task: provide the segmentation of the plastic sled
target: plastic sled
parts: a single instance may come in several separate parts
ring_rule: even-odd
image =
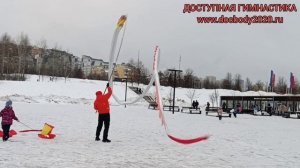
[[[17,132],[14,130],[10,130],[9,135],[9,137],[14,137],[12,136],[17,135]],[[0,131],[0,136],[2,139],[3,135],[3,131]]]
[[[39,133],[38,136],[43,139],[53,139],[57,136],[55,134],[51,134],[51,133],[53,129],[55,127],[47,123],[45,123],[43,128],[40,135]]]
[[[43,139],[53,139],[57,136],[54,134],[45,135],[41,134],[38,134],[39,137]]]
[[[50,135],[54,127],[54,126],[51,125],[47,123],[45,123],[43,128],[41,132],[42,135]]]

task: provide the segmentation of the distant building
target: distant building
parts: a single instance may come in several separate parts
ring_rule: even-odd
[[[104,74],[102,73],[107,73],[108,71],[109,63],[104,61],[101,59],[97,59],[90,57],[92,56],[83,55],[82,58],[82,65],[81,67],[85,76],[87,76],[91,74],[102,75]]]
[[[128,66],[127,67],[125,63],[121,63],[123,64],[117,64],[115,68],[114,75],[115,73],[115,78],[126,78],[126,77],[130,78],[131,74],[131,70]]]
[[[36,68],[36,72],[39,73],[40,73],[41,68],[43,59],[42,55],[43,51],[43,49],[35,47],[33,49],[32,47],[31,54],[35,61]]]

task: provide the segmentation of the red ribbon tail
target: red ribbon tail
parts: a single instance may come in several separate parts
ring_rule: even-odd
[[[208,135],[199,137],[198,138],[190,139],[180,139],[168,134],[167,134],[169,138],[176,142],[183,144],[191,144],[206,140],[210,137]]]

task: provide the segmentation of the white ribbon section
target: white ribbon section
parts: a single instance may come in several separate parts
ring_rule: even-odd
[[[113,93],[113,97],[118,104],[122,105],[133,104],[137,102],[141,99],[147,94],[153,83],[155,79],[155,76],[157,75],[153,74],[151,80],[147,86],[146,88],[141,95],[140,95],[134,100],[130,102],[124,102],[120,101],[116,95],[114,94]]]
[[[141,99],[148,93],[150,89],[153,84],[153,83],[156,79],[157,77],[158,79],[158,74],[157,70],[155,72],[154,67],[155,66],[156,66],[156,70],[157,69],[158,63],[159,51],[158,47],[156,47],[154,55],[153,69],[153,73],[150,81],[146,88],[141,95],[140,95],[135,99],[129,102],[125,102],[120,100],[114,93],[113,96],[113,97],[118,104],[122,105],[126,105],[133,104],[137,102]],[[109,70],[109,72],[112,72],[113,66],[111,66]],[[113,53],[112,55],[111,53],[111,57],[114,57]],[[111,84],[109,85],[113,87],[113,84],[109,83]],[[110,60],[112,60],[115,58],[110,58]],[[115,48],[115,45],[112,45],[112,47],[114,46]],[[112,78],[111,81],[109,82],[112,82]],[[111,63],[110,63],[111,65],[113,64]],[[113,41],[115,41],[114,39]]]
[[[113,37],[113,39],[111,45],[110,55],[109,60],[109,67],[108,78],[111,78],[107,80],[111,80],[109,82],[110,86],[113,86],[113,78],[114,78],[112,74],[114,73],[112,72],[114,68],[112,67],[115,65],[113,65],[115,54],[115,50],[118,38],[119,33],[122,27],[117,27],[115,30]]]

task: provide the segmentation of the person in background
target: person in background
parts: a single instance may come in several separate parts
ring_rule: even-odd
[[[5,105],[5,107],[0,113],[0,117],[2,117],[2,121],[1,123],[3,131],[3,138],[2,136],[3,141],[7,141],[9,138],[9,134],[10,128],[13,123],[13,120],[15,120],[19,122],[18,118],[15,115],[14,111],[12,107],[12,101],[10,100],[8,100]]]
[[[256,115],[258,111],[258,107],[256,103],[253,108],[253,114]]]
[[[211,103],[207,102],[206,111],[209,111],[210,104]]]
[[[108,82],[106,86],[109,92],[103,95],[101,91],[97,91],[96,94],[96,99],[94,102],[94,109],[99,113],[98,120],[98,124],[96,132],[96,136],[95,140],[100,142],[100,137],[99,139],[100,133],[104,122],[104,129],[103,138],[102,142],[110,142],[112,141],[108,139],[108,134],[110,123],[110,111],[109,98],[110,98],[112,94],[112,90],[110,86],[109,88],[109,84]]]
[[[223,119],[222,118],[223,109],[220,107],[219,107],[217,112],[218,114],[219,120]]]
[[[272,115],[272,108],[269,102],[267,108],[267,114],[268,112],[271,117]]]
[[[239,113],[241,109],[240,103],[239,102],[236,106],[236,107],[233,113],[235,118],[237,117],[237,113]]]
[[[192,106],[193,110],[195,107],[195,101],[193,99]]]
[[[195,104],[195,108],[198,109],[199,103],[196,99]]]
[[[223,102],[222,106],[222,110],[225,111],[227,110],[227,106],[225,102]]]

